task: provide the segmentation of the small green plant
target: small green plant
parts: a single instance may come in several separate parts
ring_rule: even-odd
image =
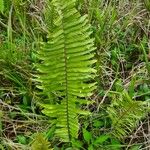
[[[46,140],[42,134],[37,134],[31,146],[31,150],[53,150],[48,147],[50,147],[50,143]]]
[[[106,133],[100,131],[101,128],[103,128],[104,124],[105,123],[97,120],[93,120],[90,124],[89,122],[85,120],[82,129],[82,140],[73,140],[72,142],[72,146],[80,149],[87,150],[96,150],[94,149],[100,150],[104,150],[108,149],[113,150],[120,150],[123,146],[119,140],[115,138],[110,134],[106,132]],[[92,116],[91,118],[93,118]]]
[[[111,105],[107,108],[107,112],[112,122],[111,125],[111,134],[115,137],[119,139],[121,139],[126,136],[133,131],[133,129],[137,126],[139,121],[146,116],[149,110],[148,108],[148,104],[147,102],[139,101],[132,99],[132,98],[130,94],[132,94],[133,97],[134,87],[132,84],[131,84],[129,88],[129,92],[124,89],[124,88],[119,81],[117,82],[116,83],[116,91],[110,91],[110,95],[112,99]]]

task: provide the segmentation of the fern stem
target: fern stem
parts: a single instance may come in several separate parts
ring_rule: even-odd
[[[66,110],[67,116],[66,114],[67,118],[67,122],[68,136],[70,142],[71,140],[70,126],[69,123],[69,111],[68,96],[68,79],[67,64],[67,59],[66,44],[66,40],[65,40],[64,44],[64,53],[65,67],[65,82],[66,86],[65,84],[66,88],[65,98],[66,100]],[[64,23],[63,19],[64,19],[62,16],[62,27],[63,31],[64,31]],[[65,33],[63,32],[64,38],[65,39],[66,39],[66,37]],[[63,14],[62,10],[61,11]]]

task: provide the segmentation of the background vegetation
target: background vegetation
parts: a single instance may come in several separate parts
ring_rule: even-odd
[[[21,150],[26,150],[30,149],[35,150],[41,149],[42,150],[52,149],[57,150],[137,150],[147,150],[150,146],[149,104],[150,96],[150,66],[149,62],[150,58],[150,47],[149,43],[150,35],[150,0],[76,0],[76,8],[82,16],[88,14],[88,20],[91,25],[92,34],[90,38],[95,38],[96,53],[95,58],[97,61],[95,67],[97,70],[95,81],[97,84],[97,88],[89,98],[92,102],[88,105],[83,105],[82,108],[92,113],[86,116],[78,116],[80,126],[77,138],[72,139],[71,143],[64,142],[54,137],[55,127],[51,122],[50,117],[46,116],[42,111],[43,108],[38,103],[46,99],[45,95],[41,95],[36,87],[36,83],[33,79],[37,71],[35,65],[38,61],[36,54],[40,47],[40,41],[47,42],[47,34],[53,31],[52,22],[53,18],[56,14],[53,13],[53,7],[51,7],[51,0],[44,1],[40,0],[0,0],[0,149]]]

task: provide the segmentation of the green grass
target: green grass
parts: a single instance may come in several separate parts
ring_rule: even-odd
[[[46,99],[45,95],[40,95],[38,89],[36,89],[36,83],[33,79],[34,74],[36,74],[34,63],[38,61],[34,54],[39,48],[39,42],[47,40],[46,34],[52,31],[52,21],[55,14],[51,15],[53,8],[51,8],[50,1],[46,4],[41,1],[36,1],[32,0],[24,1],[19,0],[9,1],[4,0],[4,8],[0,6],[0,97],[0,149],[8,149],[13,150],[17,149],[28,150],[35,144],[38,139],[44,146],[48,145],[55,150],[70,150],[68,149],[81,150],[135,150],[148,148],[149,144],[148,138],[149,134],[148,128],[150,128],[149,123],[149,119],[150,81],[150,47],[149,43],[150,23],[150,4],[148,0],[135,0],[131,1],[125,0],[115,0],[111,1],[99,0],[77,0],[76,7],[82,15],[88,14],[88,19],[92,26],[91,30],[93,31],[92,37],[95,37],[96,55],[97,62],[96,67],[98,71],[95,79],[98,83],[98,87],[93,96],[88,98],[95,102],[82,108],[88,109],[93,115],[85,117],[80,116],[80,129],[78,139],[73,139],[71,148],[70,144],[61,142],[58,138],[54,138],[55,127],[49,120],[49,118],[42,113],[42,108],[38,105],[40,100]]]

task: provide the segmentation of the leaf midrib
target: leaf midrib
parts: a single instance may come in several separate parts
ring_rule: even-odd
[[[65,98],[66,102],[66,106],[67,120],[67,124],[68,136],[70,142],[71,139],[70,124],[69,123],[69,108],[68,99],[69,101],[68,96],[68,78],[67,63],[67,58],[66,43],[66,35],[64,31],[65,30],[64,27],[64,22],[63,18],[64,20],[63,13],[62,9],[61,8],[62,18],[62,27],[64,39],[64,53],[65,67],[65,85],[66,83],[65,87],[66,85],[65,89],[66,91],[64,92],[66,92],[65,96],[66,94]]]

